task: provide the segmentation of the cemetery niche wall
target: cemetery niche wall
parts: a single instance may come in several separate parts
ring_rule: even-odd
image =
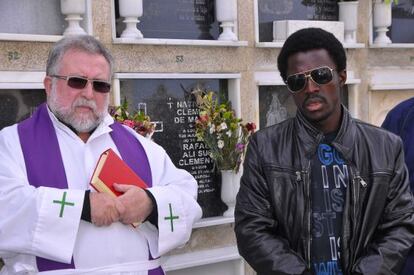
[[[176,166],[186,170],[194,176],[198,183],[198,201],[203,211],[203,218],[221,216],[227,208],[220,198],[220,189],[221,185],[220,174],[214,168],[214,164],[208,153],[208,149],[203,142],[197,141],[195,134],[195,121],[199,113],[195,99],[192,93],[195,89],[217,92],[222,100],[227,100],[228,96],[227,80],[211,79],[120,79],[121,100],[126,99],[129,105],[130,111],[140,110],[147,114],[156,125],[155,131],[152,137],[154,141],[163,147],[167,152]]]

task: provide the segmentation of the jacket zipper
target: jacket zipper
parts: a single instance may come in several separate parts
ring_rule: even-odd
[[[311,270],[311,242],[312,238],[311,233],[311,219],[312,211],[311,206],[312,208],[312,202],[311,204],[312,199],[310,195],[310,174],[309,170],[310,166],[310,160],[309,160],[307,169],[301,172],[304,174],[304,180],[306,189],[307,205],[307,244],[306,242],[307,248],[306,247],[307,255],[307,260],[306,258],[307,264],[307,269]]]
[[[359,172],[356,166],[351,163],[353,162],[346,160],[349,165],[351,173],[350,178],[352,175],[352,189],[351,187],[352,193],[351,200],[353,218],[352,221],[352,230],[351,243],[349,249],[354,252],[356,248],[356,239],[355,234],[357,227],[357,220],[359,217],[360,208],[359,207],[359,190],[358,184],[360,184],[364,189],[367,185],[364,179],[360,176]],[[350,257],[352,255],[349,255],[350,259],[349,266],[350,270],[354,269],[353,265],[354,259]],[[334,145],[335,149],[337,149],[342,156],[346,155],[340,149],[339,147]]]
[[[351,171],[353,175],[352,180],[352,188],[353,192],[352,196],[353,200],[352,202],[353,212],[353,221],[352,228],[353,226],[352,235],[352,242],[351,251],[355,251],[356,249],[356,232],[358,223],[357,222],[359,218],[360,210],[359,204],[360,194],[359,189],[360,191],[359,185],[361,185],[364,189],[367,185],[367,184],[364,180],[359,174],[359,172],[356,167],[351,166]],[[355,258],[353,257],[351,260],[351,265],[354,265]]]

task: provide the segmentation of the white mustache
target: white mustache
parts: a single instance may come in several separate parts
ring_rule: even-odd
[[[78,107],[87,107],[92,109],[94,113],[95,112],[96,112],[97,107],[95,102],[92,100],[90,100],[80,97],[73,103],[73,108]]]

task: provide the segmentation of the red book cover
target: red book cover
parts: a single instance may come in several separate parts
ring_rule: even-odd
[[[134,185],[143,188],[147,188],[146,183],[124,162],[111,148],[103,152],[99,159],[91,180],[91,185],[99,192],[105,192],[111,194],[115,196],[120,196],[122,193],[116,191],[113,186],[113,183]]]

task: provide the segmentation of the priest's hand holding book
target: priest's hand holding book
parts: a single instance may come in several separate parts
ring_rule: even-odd
[[[94,225],[99,226],[108,226],[115,222],[120,220],[120,210],[124,211],[123,206],[117,199],[113,197],[106,193],[100,193],[92,192],[89,193],[90,203],[91,221]]]
[[[147,219],[147,218],[151,213],[153,209],[153,203],[145,191],[140,187],[124,184],[114,184],[115,190],[124,194],[118,197],[114,197],[106,193],[90,192],[91,214],[91,219],[93,224],[97,226],[108,226],[114,222],[121,222],[125,224],[133,224],[137,225]]]
[[[125,224],[130,224],[137,226],[148,218],[153,211],[155,202],[148,191],[144,190],[147,186],[143,180],[129,167],[126,164],[123,160],[118,157],[116,153],[109,149],[102,154],[99,160],[91,179],[91,186],[98,192],[92,192],[89,194],[90,198],[91,219],[92,223],[98,226],[107,226],[115,222],[121,222]]]
[[[120,215],[119,221],[125,224],[132,224],[136,222],[140,223],[146,220],[151,213],[153,209],[153,204],[147,193],[141,188],[136,186],[123,184],[115,184],[114,187],[119,192],[123,192],[123,194],[117,198],[118,202],[117,206],[122,208],[118,208]]]

